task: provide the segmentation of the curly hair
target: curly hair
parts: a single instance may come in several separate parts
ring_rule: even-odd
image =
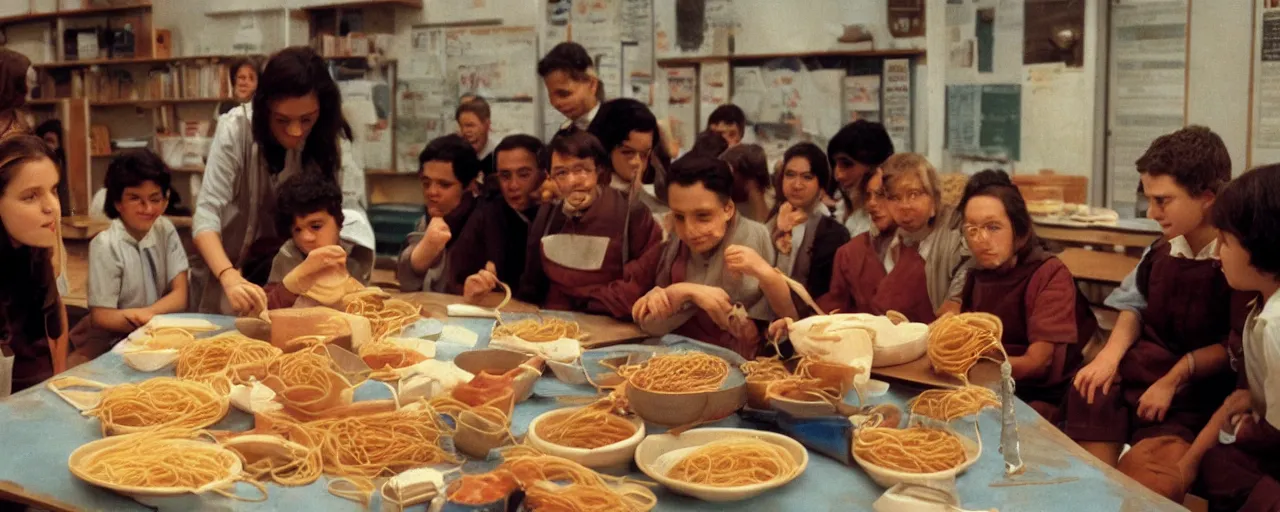
[[[1170,176],[1192,196],[1197,196],[1207,191],[1217,193],[1231,180],[1231,159],[1225,144],[1219,136],[1205,126],[1193,125],[1156,138],[1135,164],[1139,173],[1154,176]]]
[[[126,188],[137,187],[148,181],[152,182],[159,188],[166,199],[170,198],[171,186],[171,173],[165,162],[155,153],[145,149],[126,150],[112,159],[108,166],[105,177],[106,199],[104,206],[104,214],[112,220],[121,217],[116,204],[123,200],[123,195]]]
[[[292,233],[296,219],[322,211],[329,213],[340,228],[345,221],[342,209],[342,192],[336,183],[328,180],[320,180],[304,175],[294,175],[280,185],[278,190],[275,221],[277,232],[283,236]]]
[[[1243,174],[1223,188],[1212,208],[1211,221],[1215,228],[1235,236],[1250,256],[1250,265],[1261,272],[1280,275],[1280,197],[1275,192],[1280,186],[1280,164],[1273,164],[1253,169]]]

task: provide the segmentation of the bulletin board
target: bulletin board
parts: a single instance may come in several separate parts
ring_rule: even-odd
[[[1258,0],[1256,4],[1253,56],[1253,79],[1251,104],[1252,116],[1249,137],[1249,148],[1246,168],[1280,162],[1280,6],[1277,2]]]
[[[396,149],[399,172],[416,172],[418,154],[431,139],[453,132],[453,114],[459,95],[469,92],[478,93],[490,103],[492,136],[501,138],[514,133],[538,134],[535,97],[541,86],[537,79],[538,33],[535,27],[493,26],[473,27],[418,27],[410,35],[411,48],[404,62],[398,85]]]

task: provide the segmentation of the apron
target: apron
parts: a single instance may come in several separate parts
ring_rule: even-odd
[[[567,218],[561,230],[566,232],[552,234],[551,229],[556,215],[565,215],[559,206],[555,206],[541,233],[540,246],[543,268],[551,283],[546,302],[547,309],[566,309],[575,311],[608,314],[597,307],[590,307],[592,290],[621,276],[621,270],[629,260],[629,238],[631,209],[627,201],[612,201],[608,204],[594,204],[592,208],[609,208],[613,211],[603,212],[604,220],[623,218],[621,239],[608,236],[572,233],[576,230],[591,231],[594,226],[582,225],[581,219],[592,212],[588,211],[581,216]],[[615,251],[619,254],[617,272],[605,266],[608,254]],[[601,202],[607,189],[601,189],[597,201]]]
[[[899,254],[892,271],[885,274],[882,264],[875,272],[875,265],[871,266],[871,272],[864,272],[860,279],[860,288],[873,291],[867,307],[858,309],[877,315],[883,315],[890,310],[895,310],[907,316],[913,322],[930,323],[937,318],[929,298],[924,260],[914,246],[899,245]],[[875,256],[873,251],[870,256]]]

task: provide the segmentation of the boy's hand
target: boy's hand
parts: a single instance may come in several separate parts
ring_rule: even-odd
[[[1115,361],[1103,354],[1099,354],[1095,359],[1079,371],[1074,379],[1073,384],[1077,391],[1086,398],[1088,404],[1093,404],[1096,396],[1106,396],[1114,382],[1119,361]],[[1096,395],[1100,389],[1102,395]]]
[[[731,272],[739,274],[748,275],[759,278],[769,272],[773,272],[773,267],[768,264],[756,251],[748,247],[737,245],[730,245],[725,250],[724,255],[727,269]]]
[[[148,323],[156,315],[148,308],[123,309],[121,312],[124,317],[133,327],[138,328]]]
[[[451,239],[452,235],[448,225],[441,217],[431,218],[423,239],[423,243],[427,243],[437,247],[444,247]]]
[[[726,331],[730,329],[729,314],[733,306],[726,291],[722,288],[700,285],[690,289],[689,296],[692,302],[707,313],[716,324]]]
[[[1154,383],[1141,395],[1137,412],[1139,417],[1150,422],[1163,422],[1168,411],[1173,397],[1177,390],[1177,384],[1166,378],[1161,378]]]
[[[345,268],[347,255],[340,245],[331,245],[318,248],[310,252],[302,263],[297,267],[297,271],[304,275],[311,275],[319,273],[326,270],[341,268]]]
[[[489,292],[498,286],[499,279],[496,275],[496,267],[493,262],[487,262],[485,268],[467,278],[464,284],[464,301],[470,304],[478,304],[481,299]]]
[[[1225,399],[1223,405],[1219,408],[1229,417],[1248,410],[1252,407],[1252,398],[1249,389],[1237,389]]]
[[[770,340],[780,340],[785,335],[789,334],[789,328],[788,324],[789,318],[782,318],[773,322],[768,328],[767,333]]]
[[[661,321],[671,317],[674,313],[674,309],[672,303],[666,289],[659,287],[655,287],[638,300],[636,302],[632,309],[633,318],[636,322],[647,320]]]
[[[249,316],[267,309],[267,299],[265,291],[259,286],[250,282],[242,276],[238,270],[230,269],[222,272],[219,279],[229,303],[234,311],[241,316]]]

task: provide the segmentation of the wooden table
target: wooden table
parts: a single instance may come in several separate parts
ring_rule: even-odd
[[[609,317],[572,312],[552,312],[572,316],[589,338],[582,341],[583,348],[593,348],[618,344],[645,339],[652,337],[633,323],[620,321]],[[436,318],[443,318],[447,316],[447,306],[451,304],[465,304],[461,296],[430,292],[416,292],[412,293],[394,294],[395,297],[420,305]],[[502,308],[502,313],[536,313],[540,311],[536,306],[512,299],[507,305]],[[502,299],[502,294],[493,293],[481,302],[485,307],[495,307]]]
[[[92,218],[86,215],[62,217],[62,235],[64,239],[81,240],[87,240],[92,238],[109,226],[111,222]],[[192,218],[181,216],[167,216],[178,230],[189,230],[192,226]]]
[[[1129,249],[1141,249],[1150,245],[1162,235],[1158,228],[1153,228],[1149,222],[1137,220],[1123,220],[1112,226],[1093,225],[1085,227],[1067,226],[1038,220],[1035,224],[1035,234],[1041,238],[1076,245],[1094,246],[1096,248],[1105,248],[1120,246]]]
[[[1069,247],[1056,256],[1064,263],[1075,279],[1111,284],[1118,284],[1140,263],[1140,258],[1121,253],[1091,250],[1077,247]]]

